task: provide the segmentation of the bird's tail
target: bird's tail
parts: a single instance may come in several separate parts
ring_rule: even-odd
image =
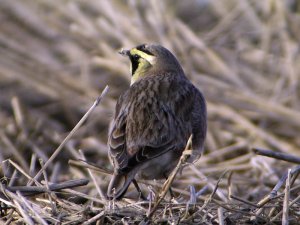
[[[134,177],[135,173],[132,173],[133,171],[126,174],[122,174],[117,172],[114,173],[112,177],[108,187],[107,194],[108,199],[117,199],[115,200],[121,199],[126,192],[128,188]]]

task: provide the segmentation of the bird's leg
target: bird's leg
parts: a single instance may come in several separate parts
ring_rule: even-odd
[[[146,199],[147,201],[147,199],[142,192],[136,180],[134,179],[133,178],[132,182],[139,193],[140,194],[140,198],[145,201]]]
[[[169,191],[171,198],[171,199],[175,198],[174,192],[172,190],[171,186],[169,187]]]

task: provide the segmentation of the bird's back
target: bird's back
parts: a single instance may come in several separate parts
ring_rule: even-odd
[[[131,86],[131,88],[121,97],[118,103],[120,109],[114,120],[109,140],[110,152],[113,158],[123,155],[123,158],[114,162],[118,164],[117,167],[121,170],[130,170],[138,163],[146,161],[156,157],[169,151],[177,151],[182,152],[186,144],[189,137],[192,133],[193,124],[193,111],[194,101],[199,101],[196,99],[198,90],[183,76],[175,76],[171,74],[166,74],[159,76],[151,76],[141,80]],[[113,146],[114,139],[113,135],[116,131],[119,133],[124,133],[123,147],[116,150]],[[121,124],[119,121],[123,121]]]

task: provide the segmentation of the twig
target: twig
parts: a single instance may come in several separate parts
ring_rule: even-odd
[[[105,201],[106,199],[106,198],[102,190],[99,186],[97,182],[95,177],[90,169],[87,168],[87,170],[89,174],[92,179],[97,191],[99,194],[101,198],[101,199]],[[86,159],[82,151],[80,149],[79,152],[80,156],[81,154],[82,160],[86,160]]]
[[[294,199],[289,205],[290,208],[292,206],[300,200],[300,195],[298,196],[296,196],[298,197]],[[275,221],[277,218],[283,214],[283,210],[281,210],[277,215],[273,217],[270,221],[271,222]]]
[[[19,173],[17,169],[14,169],[14,171],[8,184],[8,186],[13,186],[15,181],[16,181]]]
[[[98,165],[94,165],[90,162],[88,162],[84,160],[74,160],[70,159],[68,162],[69,165],[73,166],[77,166],[77,167],[90,169],[100,173],[102,173],[106,175],[112,175],[113,173],[113,171],[108,169],[99,167]]]
[[[291,193],[299,189],[300,189],[300,184],[299,184],[294,187],[290,189],[290,191]],[[273,200],[284,196],[284,193],[280,193],[282,194],[279,194],[273,198],[271,199]]]
[[[248,205],[252,206],[256,208],[257,208],[259,207],[255,204],[246,200],[240,198],[232,195],[230,195],[230,199],[231,198],[238,201],[242,202]]]
[[[105,203],[104,201],[99,199],[100,198],[96,198],[80,192],[76,191],[72,189],[67,189],[63,191],[65,192],[64,193],[72,194],[72,196],[78,196],[92,201],[100,204],[105,205],[107,204],[105,200]]]
[[[185,221],[183,222],[191,221],[194,217],[195,219],[195,216],[204,210],[207,206],[213,199],[214,196],[217,191],[220,182],[228,171],[229,170],[225,170],[221,175],[218,180],[212,192],[208,198],[206,199],[204,203],[198,211],[185,220],[184,220],[181,222]]]
[[[0,192],[0,202],[2,202],[6,205],[12,207],[16,207],[9,201],[7,201],[7,198],[8,196],[4,194],[2,196]],[[5,189],[3,184],[0,183],[0,190],[2,193],[4,189]]]
[[[195,187],[191,185],[189,186],[190,190],[190,198],[188,202],[186,203],[189,204],[195,204],[196,202],[197,197],[195,189]]]
[[[228,192],[227,197],[230,201],[230,199],[232,195],[232,179],[233,173],[234,172],[230,171],[227,181],[227,186]]]
[[[50,188],[49,187],[48,177],[46,172],[45,169],[42,173],[44,177],[45,185],[47,190],[46,194],[47,193],[52,209],[53,213],[54,212],[56,211],[55,204],[54,205],[53,200],[50,192],[51,192]],[[43,166],[43,161],[44,160],[40,159],[39,160],[41,167]],[[19,194],[19,191],[18,192]]]
[[[91,224],[95,222],[104,215],[105,211],[103,211],[101,212],[95,216],[83,223],[82,225],[87,225]]]
[[[251,212],[248,212],[244,210],[239,210],[234,208],[230,206],[228,206],[219,201],[215,199],[212,199],[212,202],[221,207],[231,212],[236,212],[241,214],[250,216],[258,218],[263,220],[264,218],[260,216],[258,216],[255,214]]]
[[[262,149],[258,148],[253,148],[252,150],[255,154],[265,156],[290,162],[300,164],[300,157],[293,155],[285,153],[276,152],[271,150]]]
[[[107,86],[106,86],[99,97],[96,100],[90,108],[86,113],[80,120],[67,136],[58,147],[51,156],[48,160],[40,170],[35,176],[34,179],[38,179],[42,173],[42,171],[46,169],[50,164],[57,156],[60,152],[64,146],[78,129],[85,121],[92,112],[99,104],[108,91],[109,87]],[[28,185],[32,185],[32,181],[31,180],[28,184]]]
[[[188,141],[185,149],[183,152],[177,165],[168,178],[164,184],[162,188],[162,190],[158,197],[158,199],[152,209],[150,213],[147,215],[146,220],[146,221],[151,219],[151,218],[157,209],[160,203],[165,196],[169,189],[175,177],[182,165],[183,164],[184,164],[187,158],[190,154],[189,145],[190,147],[191,140],[191,136]]]
[[[258,207],[261,207],[267,203],[272,199],[274,199],[274,197],[276,197],[278,191],[284,183],[285,183],[288,176],[288,173],[285,173],[277,183],[268,196],[264,197],[263,199],[258,202]],[[291,169],[291,175],[297,174],[300,170],[300,165]]]
[[[12,187],[5,187],[5,189],[10,191],[13,192],[19,191],[21,194],[25,196],[37,194],[44,193],[48,191],[47,187],[39,186],[14,186]],[[49,190],[52,191],[57,191],[62,189],[71,188],[87,185],[89,182],[89,180],[87,179],[79,179],[77,180],[72,180],[56,184],[49,184]]]
[[[21,173],[27,178],[33,182],[37,185],[40,185],[40,183],[33,178],[27,173],[25,173],[27,172],[23,170],[20,166],[10,159],[8,159],[8,162],[11,164]]]
[[[209,189],[208,185],[206,185],[200,189],[196,194],[197,198],[199,199],[201,195],[203,195],[206,191],[207,193],[208,187]]]
[[[291,169],[289,169],[288,172],[288,176],[286,181],[285,194],[283,205],[283,210],[282,225],[288,225],[289,223],[289,207],[290,191],[290,187],[291,173]]]
[[[224,225],[225,223],[224,222],[224,218],[223,211],[224,211],[222,207],[219,207],[218,210],[218,215],[219,225]]]
[[[24,120],[23,113],[21,109],[20,102],[18,97],[14,96],[11,101],[11,103],[15,119],[17,126],[24,131],[25,130],[24,127]]]
[[[18,210],[22,216],[26,223],[26,224],[33,225],[34,225],[34,222],[33,221],[29,216],[24,210],[20,204],[16,199],[13,199],[14,204],[16,205],[16,209],[18,209]]]
[[[6,146],[9,150],[11,152],[21,165],[23,169],[23,171],[29,172],[29,168],[28,164],[25,159],[21,154],[20,152],[15,146],[12,142],[1,129],[0,134],[0,139]]]
[[[36,212],[29,203],[27,199],[26,199],[21,195],[19,191],[17,191],[17,195],[19,198],[24,204],[21,205],[25,206],[24,205],[34,214],[36,218],[39,223],[40,224],[47,225],[48,223],[41,217],[40,213]]]

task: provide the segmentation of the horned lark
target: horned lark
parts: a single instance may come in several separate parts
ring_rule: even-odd
[[[133,179],[137,177],[145,179],[162,179],[167,177],[178,162],[191,134],[192,136],[192,145],[193,153],[188,161],[193,161],[200,156],[202,152],[207,129],[206,106],[205,99],[199,90],[187,79],[181,66],[173,54],[165,48],[159,45],[150,45],[146,44],[135,47],[130,50],[124,50],[120,52],[123,55],[128,56],[131,62],[131,87],[123,94],[119,98],[116,105],[114,118],[109,133],[109,157],[114,168],[114,173],[109,185],[107,193],[108,198],[112,198],[119,199],[123,197]]]

